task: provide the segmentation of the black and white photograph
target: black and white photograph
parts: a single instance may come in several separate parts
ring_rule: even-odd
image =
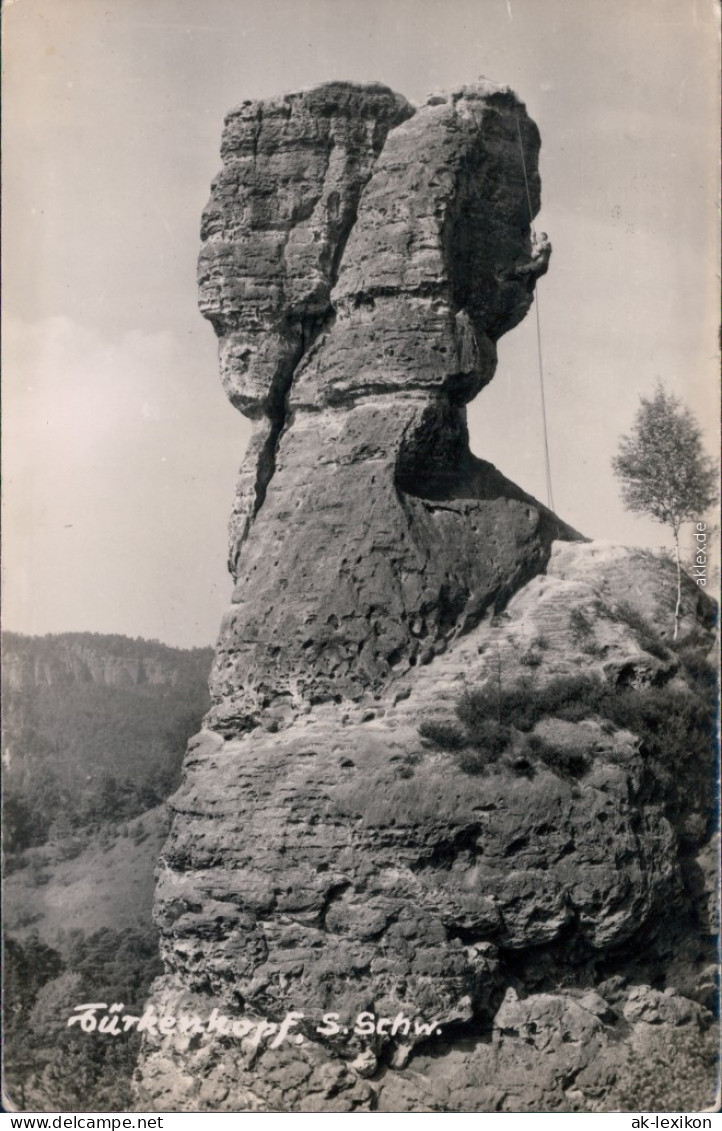
[[[3,1105],[6,1112],[84,1115],[130,1114],[126,1127],[172,1129],[162,1115],[431,1113],[518,1117],[623,1115],[631,1131],[645,1113],[685,1113],[685,1127],[711,1128],[719,1108],[719,301],[720,4],[711,0],[4,0],[3,31],[2,471]]]

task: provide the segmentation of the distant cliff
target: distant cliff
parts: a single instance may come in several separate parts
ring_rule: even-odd
[[[10,691],[26,690],[31,687],[90,683],[110,687],[131,687],[146,683],[172,687],[206,678],[212,651],[209,647],[183,650],[139,638],[91,633],[63,633],[36,637],[6,631],[2,635],[2,685]]]
[[[207,684],[212,649],[179,650],[137,638],[86,633],[72,633],[34,637],[9,632],[2,635],[3,721],[3,767],[6,852],[45,842],[52,835],[137,815],[164,800],[178,783],[182,746],[199,724],[209,704]]]

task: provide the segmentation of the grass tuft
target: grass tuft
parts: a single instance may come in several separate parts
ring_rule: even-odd
[[[455,724],[437,720],[425,720],[419,725],[418,730],[420,737],[427,740],[440,749],[452,751],[460,750],[467,742],[464,732]]]

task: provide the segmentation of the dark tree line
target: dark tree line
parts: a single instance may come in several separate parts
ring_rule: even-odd
[[[152,980],[162,972],[154,930],[129,928],[123,931],[102,929],[89,936],[72,929],[56,950],[35,937],[25,940],[6,938],[4,953],[4,1055],[5,1083],[10,1099],[19,1110],[102,1111],[126,1111],[133,1101],[129,1086],[142,1038],[133,1032],[103,1038],[66,1025],[76,1005],[86,1001],[123,1002],[129,1013],[142,1014]]]
[[[12,853],[78,832],[131,818],[164,801],[178,785],[182,759],[188,738],[196,732],[209,704],[207,678],[211,657],[211,649],[184,652],[150,644],[150,655],[156,660],[159,649],[169,677],[166,682],[143,682],[122,686],[81,679],[51,682],[24,680],[3,695],[4,820],[6,852]],[[33,663],[57,665],[67,647],[67,637],[25,638],[10,635],[4,639],[4,661],[32,654]],[[72,633],[72,646],[91,638],[96,653],[101,651],[101,641],[110,640],[107,655],[142,659],[145,642]]]

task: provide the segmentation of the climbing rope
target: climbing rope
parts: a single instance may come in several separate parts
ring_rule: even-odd
[[[535,288],[535,304],[538,357],[538,366],[542,412],[547,500],[547,504],[550,510],[554,511],[549,449],[543,365],[540,319],[540,309],[538,289]],[[530,194],[522,139],[519,119],[517,115],[516,122],[519,141],[531,232],[533,241],[536,242],[536,233],[533,220],[533,212]]]

